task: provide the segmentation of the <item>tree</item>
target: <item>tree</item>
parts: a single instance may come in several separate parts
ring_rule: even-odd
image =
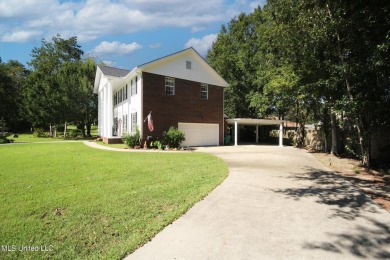
[[[24,130],[28,129],[28,125],[25,121],[25,114],[23,104],[23,87],[27,76],[29,72],[24,65],[19,62],[14,60],[11,60],[6,63],[0,63],[0,118],[4,118],[7,122],[8,127],[13,131]]]
[[[231,85],[226,90],[226,112],[236,116],[251,116],[256,115],[260,117],[275,116],[293,119],[300,124],[298,144],[304,145],[304,123],[321,121],[324,135],[323,144],[331,143],[330,150],[335,153],[341,151],[340,143],[347,134],[360,143],[360,148],[354,152],[361,155],[362,161],[368,166],[370,162],[370,137],[377,127],[390,127],[390,117],[390,6],[384,1],[373,1],[369,3],[365,1],[295,0],[269,0],[262,11],[259,7],[250,15],[243,14],[231,20],[227,27],[223,26],[221,31],[207,56],[209,62]]]
[[[66,129],[67,123],[74,122],[82,131],[84,136],[90,135],[91,124],[96,120],[97,114],[97,97],[92,93],[93,87],[95,68],[95,62],[91,59],[82,59],[83,52],[77,42],[77,38],[62,39],[58,34],[49,42],[42,40],[42,44],[40,48],[34,48],[32,51],[33,58],[29,64],[34,68],[27,81],[27,85],[25,93],[28,104],[30,119],[35,126],[57,125],[64,124]],[[85,126],[87,126],[87,135],[85,132]]]

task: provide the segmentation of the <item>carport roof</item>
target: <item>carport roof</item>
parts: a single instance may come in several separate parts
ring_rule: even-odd
[[[235,122],[240,125],[279,125],[285,121],[281,120],[263,119],[259,119],[241,118],[234,118],[232,119],[226,119],[226,122],[229,124],[235,124]]]

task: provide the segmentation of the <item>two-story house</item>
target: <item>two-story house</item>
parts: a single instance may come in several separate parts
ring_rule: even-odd
[[[168,130],[170,126],[174,126],[185,133],[185,141],[183,145],[193,146],[214,145],[222,145],[224,129],[224,89],[228,84],[192,47],[153,61],[140,65],[131,70],[126,70],[103,66],[98,66],[95,81],[94,92],[98,94],[98,112],[99,134],[106,143],[118,142],[124,133],[135,133],[137,126],[144,141],[149,136],[161,139],[164,131]],[[151,111],[154,129],[150,131],[146,118]]]

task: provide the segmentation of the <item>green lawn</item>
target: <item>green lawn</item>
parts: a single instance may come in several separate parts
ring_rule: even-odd
[[[62,138],[56,138],[46,137],[48,138],[40,137],[36,137],[32,134],[18,134],[18,137],[16,138],[8,137],[9,139],[13,139],[15,143],[16,142],[21,142],[25,143],[25,142],[29,143],[46,142],[54,142],[63,141],[65,140],[61,137]]]
[[[12,136],[9,136],[8,139],[13,139],[15,143],[16,142],[21,142],[25,143],[25,142],[29,143],[46,142],[50,142],[74,140],[88,140],[91,138],[83,139],[82,137],[74,138],[70,138],[64,139],[63,136],[63,132],[57,132],[58,137],[57,138],[45,137],[37,137],[35,136],[31,133],[26,133],[18,134],[18,138],[12,138]],[[91,129],[91,135],[95,137],[97,136],[98,131],[97,126],[92,126]],[[75,130],[78,128],[74,125],[70,125],[67,127],[68,131]]]
[[[227,175],[227,167],[223,161],[211,155],[200,153],[122,153],[93,149],[81,143],[62,143],[36,144],[0,145],[0,241],[1,245],[17,246],[15,252],[0,252],[0,259],[40,258],[61,259],[94,259],[98,258],[118,259],[128,254],[146,242],[164,227],[180,216],[217,186]],[[18,246],[36,246],[45,246],[53,251],[39,252],[18,252]]]

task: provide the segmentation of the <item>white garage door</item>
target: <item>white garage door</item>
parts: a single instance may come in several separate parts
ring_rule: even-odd
[[[178,123],[178,130],[185,132],[185,141],[180,145],[185,146],[200,146],[219,145],[219,125],[217,124],[190,123]]]

